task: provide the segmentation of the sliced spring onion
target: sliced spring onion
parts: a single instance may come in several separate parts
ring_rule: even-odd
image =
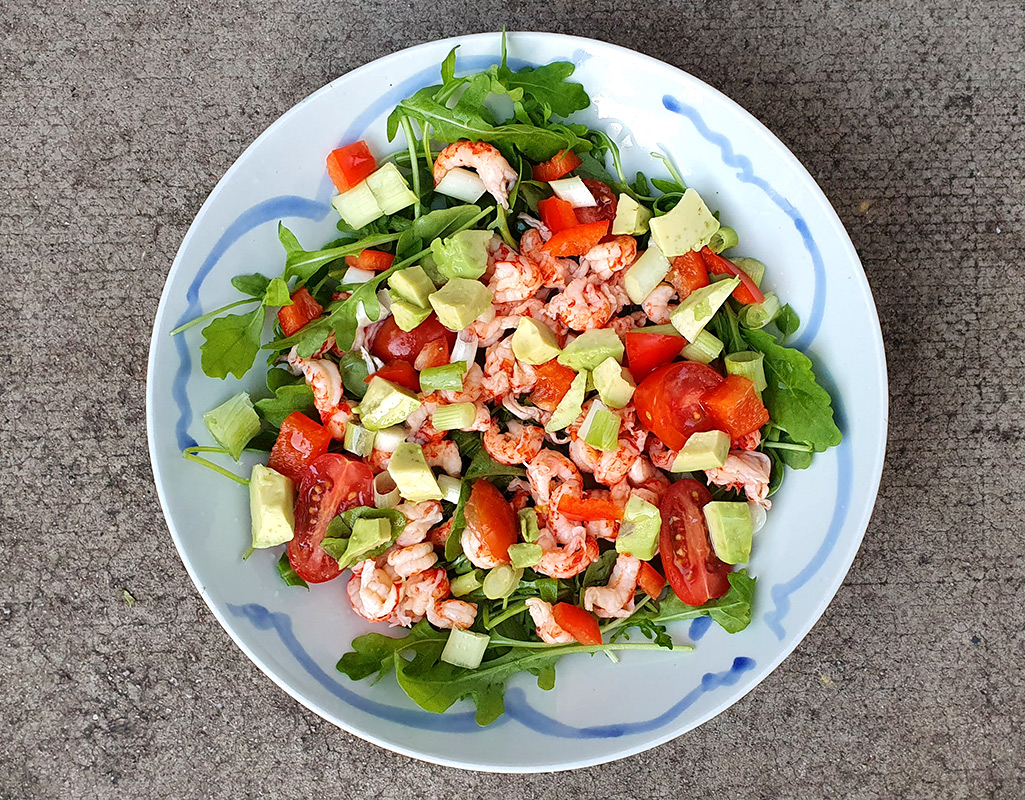
[[[374,271],[361,269],[354,267],[348,267],[342,276],[340,282],[344,284],[360,284],[365,283],[374,278],[376,274]]]
[[[447,475],[439,475],[437,479],[438,484],[442,491],[443,495],[442,500],[456,504],[458,503],[460,497],[462,482],[459,478]]]
[[[521,536],[525,542],[530,543],[536,542],[540,535],[537,511],[533,507],[521,509],[518,514]]]
[[[228,453],[237,462],[243,450],[253,437],[260,431],[261,425],[260,419],[247,393],[240,393],[219,406],[204,414],[204,422],[213,437]]]
[[[738,320],[741,326],[750,329],[761,329],[770,323],[781,310],[781,304],[777,296],[772,291],[764,294],[764,302],[745,305],[738,313]]]
[[[439,405],[432,414],[432,425],[437,430],[455,430],[467,428],[472,425],[476,417],[476,409],[473,403],[459,403],[447,405]]]
[[[494,600],[501,599],[509,596],[514,592],[522,577],[523,571],[504,564],[489,570],[484,579],[482,587],[486,598]]]
[[[486,190],[484,183],[476,173],[467,169],[458,167],[450,170],[435,187],[435,192],[461,200],[467,203],[473,203],[483,195]]]
[[[706,330],[701,330],[693,342],[688,343],[682,350],[682,354],[685,359],[705,364],[709,363],[719,356],[723,349],[723,342]]]
[[[441,390],[460,391],[463,387],[463,377],[467,368],[466,362],[458,361],[436,367],[432,367],[422,370],[419,375],[421,391],[426,392]]]
[[[748,275],[757,286],[760,286],[766,270],[765,264],[756,259],[748,257],[736,257],[730,259],[735,265]]]
[[[535,543],[527,543],[523,542],[509,546],[508,550],[511,562],[511,566],[515,569],[521,569],[535,566],[539,563],[543,553],[541,546]]]
[[[440,657],[440,660],[457,667],[473,670],[479,668],[490,641],[490,635],[457,628],[453,628],[450,632]]]
[[[736,374],[748,378],[753,381],[756,392],[760,394],[767,386],[763,365],[764,353],[752,351],[742,351],[727,355],[724,359],[727,374]]]
[[[374,443],[374,448],[383,452],[393,453],[409,434],[408,430],[405,426],[399,425],[394,425],[377,431]]]
[[[376,508],[393,508],[399,503],[400,495],[397,485],[391,475],[386,471],[378,474],[374,480],[374,503]]]
[[[470,572],[459,576],[453,579],[450,584],[450,591],[453,596],[460,597],[477,590],[483,585],[484,573],[481,569],[475,569]]]
[[[360,457],[367,457],[372,453],[374,446],[374,442],[377,435],[378,434],[350,421],[345,427],[345,432],[343,445],[344,449]]]
[[[592,400],[591,406],[580,427],[579,434],[586,444],[604,452],[614,452],[618,447],[618,436],[621,424],[620,417],[608,410],[600,400]]]
[[[597,202],[591,192],[579,177],[574,177],[555,180],[548,183],[558,198],[570,203],[575,208],[596,206]]]
[[[476,358],[478,347],[478,341],[476,337],[469,334],[465,331],[461,331],[457,337],[451,352],[451,363],[463,362],[467,365],[473,364]]]
[[[735,246],[739,243],[739,238],[737,232],[731,227],[720,227],[718,231],[712,235],[708,245],[709,249],[716,254],[720,254],[725,250]]]

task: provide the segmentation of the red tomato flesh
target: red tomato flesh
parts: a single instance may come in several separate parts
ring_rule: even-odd
[[[708,271],[700,254],[694,251],[690,251],[673,259],[669,272],[665,278],[676,290],[681,299],[685,298],[695,290],[709,285]]]
[[[578,643],[586,645],[597,645],[602,644],[602,636],[598,621],[595,617],[580,607],[564,602],[559,602],[553,608],[553,616],[556,624],[572,636]]]
[[[311,463],[305,472],[299,485],[295,518],[295,534],[287,549],[290,564],[300,578],[311,583],[320,583],[336,577],[341,573],[337,559],[330,556],[321,546],[328,524],[341,512],[355,507],[373,505],[373,472],[363,462],[345,455],[330,453],[321,456]]]
[[[729,588],[729,566],[718,559],[713,551],[702,509],[712,498],[706,487],[694,479],[683,479],[673,484],[661,500],[662,525],[660,535],[660,556],[670,585],[680,600],[689,605],[696,606],[723,595]]]
[[[759,303],[764,302],[764,295],[759,288],[747,274],[729,260],[713,252],[706,246],[700,252],[709,273],[718,274],[728,274],[740,278],[741,284],[732,292],[732,297],[742,304]]]
[[[679,355],[686,343],[685,339],[681,336],[657,333],[647,333],[642,329],[625,333],[625,345],[628,362],[628,368],[636,383],[642,381],[657,368],[672,361]]]
[[[368,249],[363,249],[358,256],[345,256],[345,262],[347,266],[364,270],[373,271],[382,271],[391,267],[394,261],[395,255],[378,250]]]
[[[595,498],[591,499],[584,499],[567,495],[561,497],[558,504],[558,511],[569,520],[584,521],[603,520],[618,521],[622,519],[623,511],[613,501]]]
[[[277,316],[284,336],[289,337],[295,334],[311,321],[319,317],[323,311],[323,307],[312,297],[304,285],[291,294],[292,305],[281,307]]]
[[[269,456],[268,467],[298,482],[309,464],[327,452],[332,436],[325,428],[301,412],[293,412],[283,421],[277,438]]]
[[[365,141],[361,140],[333,151],[327,156],[327,168],[329,175],[339,192],[345,192],[353,188],[377,169],[376,161]]]
[[[519,530],[518,518],[511,504],[493,484],[482,478],[475,482],[465,507],[465,518],[467,526],[483,542],[483,547],[492,558],[505,564],[509,563],[508,547],[517,542]]]
[[[699,363],[684,361],[671,363],[657,369],[641,382],[634,394],[634,401],[640,424],[653,433],[671,450],[679,450],[693,432],[713,430],[716,426],[702,403],[707,392],[722,384],[724,379],[712,368]]]
[[[584,178],[583,182],[590,191],[596,202],[596,206],[573,209],[580,224],[596,223],[602,221],[612,222],[616,215],[618,204],[616,196],[609,186],[602,182],[594,179]]]
[[[393,316],[388,317],[378,331],[371,348],[372,354],[387,363],[397,360],[403,360],[413,364],[427,342],[438,340],[446,342],[449,348],[455,343],[456,333],[450,331],[439,322],[436,315],[432,313],[424,322],[410,331],[402,331],[398,326]]]
[[[418,355],[413,366],[417,371],[421,371],[425,369],[439,367],[450,363],[450,350],[447,341],[443,339],[436,339],[425,344]]]
[[[755,391],[754,383],[748,378],[738,375],[729,375],[722,384],[708,393],[704,400],[704,404],[713,420],[735,440],[761,428],[769,421],[769,413]]]
[[[374,378],[378,377],[408,389],[414,393],[419,392],[420,388],[418,374],[411,364],[404,360],[395,360],[367,377],[363,382],[368,383]]]
[[[547,411],[553,411],[569,389],[576,374],[573,370],[559,363],[554,359],[534,368],[537,380],[531,393],[530,398],[534,405]]]
[[[577,226],[579,222],[573,207],[569,202],[556,197],[551,197],[538,203],[538,211],[542,222],[553,233],[557,233],[571,227]]]
[[[547,161],[532,167],[532,176],[534,180],[547,182],[561,178],[582,164],[582,160],[571,150],[563,150]]]
[[[638,577],[638,586],[646,594],[654,599],[658,599],[666,583],[666,579],[653,567],[647,562],[641,561]]]
[[[583,255],[600,242],[607,232],[610,224],[608,219],[596,222],[579,225],[565,229],[553,235],[551,239],[544,245],[542,249],[554,256],[559,257]]]

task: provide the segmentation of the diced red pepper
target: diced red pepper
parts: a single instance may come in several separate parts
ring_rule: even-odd
[[[601,221],[567,228],[555,234],[542,248],[554,256],[559,257],[583,255],[600,242],[607,232],[610,224],[606,219]]]
[[[576,374],[572,369],[561,364],[554,359],[534,367],[536,379],[530,398],[534,405],[546,411],[553,411],[569,389]]]
[[[658,333],[647,333],[641,329],[625,333],[625,342],[628,364],[628,368],[636,383],[639,383],[657,368],[672,361],[679,355],[687,342],[682,336]]]
[[[420,388],[418,374],[414,368],[407,360],[396,360],[387,364],[379,370],[366,378],[364,382],[369,383],[373,378],[378,377],[408,389],[414,393],[419,392]]]
[[[339,192],[345,192],[353,188],[377,169],[376,161],[365,141],[361,140],[332,151],[327,158],[327,168],[329,175]]]
[[[581,165],[582,161],[572,150],[559,152],[551,159],[533,167],[532,176],[534,180],[547,182],[561,178]]]
[[[327,452],[332,436],[325,428],[301,412],[293,412],[283,421],[277,438],[269,456],[268,466],[298,483],[308,465]]]
[[[319,317],[323,311],[323,307],[312,297],[304,285],[291,294],[292,305],[282,307],[278,312],[278,320],[283,333],[287,337],[291,337],[311,321]]]
[[[564,494],[558,502],[558,511],[568,519],[578,521],[586,521],[603,520],[618,521],[622,519],[623,510],[610,500],[596,498],[586,499]]]
[[[728,274],[740,278],[741,284],[732,292],[732,297],[742,304],[760,303],[764,301],[764,295],[751,278],[741,269],[727,259],[711,251],[707,246],[701,250],[701,256],[709,273],[717,274]]]
[[[708,272],[701,254],[694,251],[689,251],[684,254],[674,258],[666,279],[676,290],[682,300],[695,290],[709,285]]]
[[[642,561],[638,575],[638,586],[650,597],[654,599],[658,599],[666,583],[666,579],[653,567],[647,562]]]
[[[393,264],[395,256],[392,254],[377,250],[369,249],[365,249],[357,256],[345,256],[345,262],[347,266],[364,270],[373,271],[381,271],[389,269]]]
[[[559,602],[553,608],[553,615],[555,622],[578,642],[585,645],[597,645],[602,643],[601,631],[597,619],[582,608],[565,602]]]
[[[732,374],[727,376],[723,383],[708,391],[702,399],[702,403],[715,423],[729,434],[732,440],[736,440],[759,429],[769,421],[769,413],[757,394],[753,381],[740,375]]]
[[[538,209],[541,220],[552,233],[556,233],[578,225],[577,217],[573,207],[569,202],[555,196],[539,202]]]
[[[450,351],[447,341],[443,339],[437,339],[428,342],[424,345],[414,362],[414,367],[417,371],[421,371],[425,369],[443,366],[450,362]]]

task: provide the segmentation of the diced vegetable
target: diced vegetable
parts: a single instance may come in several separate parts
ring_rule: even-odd
[[[629,369],[634,381],[639,382],[659,367],[670,362],[678,356],[686,344],[686,340],[675,332],[672,334],[652,333],[643,328],[627,332],[624,338]]]
[[[463,377],[466,371],[466,364],[462,362],[454,362],[441,366],[424,369],[420,374],[419,378],[420,390],[425,393],[439,390],[460,391],[463,387]]]
[[[636,388],[635,383],[630,374],[614,357],[610,356],[603,361],[591,374],[592,380],[602,402],[610,408],[623,408],[629,403]]]
[[[610,411],[598,400],[593,400],[590,408],[579,430],[579,435],[586,444],[604,452],[613,452],[618,449],[618,436],[622,421],[619,416]]]
[[[538,516],[534,508],[530,507],[518,510],[518,518],[521,538],[526,542],[531,543],[536,542],[540,535]]]
[[[332,198],[332,205],[346,223],[351,227],[358,230],[383,216],[384,212],[366,181],[362,181],[358,185]]]
[[[574,377],[570,386],[556,407],[545,427],[545,431],[552,432],[561,430],[574,422],[582,411],[582,405],[586,391],[587,377],[587,372],[580,372]]]
[[[419,391],[419,377],[416,371],[408,361],[398,359],[391,362],[366,378],[365,383],[370,384],[375,378],[379,378],[402,387],[414,393]],[[397,422],[405,420],[397,420]],[[390,425],[395,423],[387,423]]]
[[[457,504],[459,500],[461,492],[462,481],[458,478],[447,475],[438,475],[437,480],[438,484],[442,491],[443,495],[442,500],[455,504]]]
[[[399,445],[389,461],[387,470],[395,482],[403,499],[413,502],[422,502],[428,500],[440,500],[443,495],[435,477],[426,462],[421,446],[414,443],[404,442]]]
[[[239,393],[219,406],[204,414],[204,423],[213,437],[228,453],[235,461],[239,460],[242,452],[254,436],[260,432],[261,421],[247,393]]]
[[[686,360],[693,361],[704,364],[708,364],[720,355],[724,347],[723,342],[706,330],[701,330],[693,341],[685,345],[681,353]]]
[[[553,615],[556,623],[571,635],[578,643],[586,645],[596,645],[602,643],[601,631],[597,619],[582,608],[565,602],[559,602],[553,608]]]
[[[775,318],[781,309],[781,304],[777,296],[773,292],[764,293],[764,300],[746,305],[738,312],[738,320],[743,327],[754,330],[763,328]]]
[[[533,404],[546,411],[553,412],[571,387],[576,374],[573,370],[561,364],[555,359],[535,367],[535,373],[537,380],[529,396]]]
[[[724,464],[729,452],[731,442],[728,434],[718,430],[692,433],[676,457],[671,467],[671,471],[675,473],[712,469],[720,467]]]
[[[422,403],[412,391],[382,377],[378,374],[370,377],[367,392],[358,408],[362,424],[370,430],[380,430],[405,421]]]
[[[616,541],[617,552],[636,557],[644,561],[653,558],[658,549],[658,543],[662,522],[659,508],[636,495],[631,495],[623,512],[623,520]]]
[[[756,351],[741,351],[727,355],[723,360],[728,374],[736,374],[748,378],[754,382],[756,392],[760,395],[767,386],[764,370],[764,354]]]
[[[462,201],[466,203],[473,203],[484,194],[486,188],[480,177],[473,171],[460,167],[456,167],[449,170],[435,187],[436,192]]]
[[[568,203],[574,208],[583,208],[597,206],[597,202],[591,192],[580,177],[572,177],[550,181],[549,185],[558,198]]]
[[[713,420],[735,440],[759,429],[769,421],[769,414],[756,392],[753,381],[740,375],[732,374],[721,384],[707,393],[703,399],[703,403]]]
[[[523,568],[515,568],[506,564],[502,564],[488,571],[484,579],[482,588],[487,599],[495,600],[507,597],[515,591],[522,577]]]
[[[607,328],[596,328],[585,331],[566,346],[558,357],[558,362],[578,371],[594,369],[610,356],[621,362],[625,351],[622,341],[613,329]]]
[[[665,215],[653,218],[649,224],[652,240],[667,257],[679,256],[691,250],[699,250],[704,247],[721,225],[707,207],[697,191],[692,188],[688,188],[678,203]]]
[[[585,499],[565,494],[559,500],[558,509],[561,514],[569,519],[579,521],[592,521],[601,520],[618,521],[623,518],[623,510],[610,500],[596,498],[592,499]]]
[[[388,286],[398,298],[406,301],[420,308],[429,308],[428,298],[437,289],[422,267],[417,265],[400,270],[392,274],[388,279]]]
[[[371,249],[365,249],[357,256],[346,256],[345,261],[347,266],[363,270],[375,272],[383,271],[391,267],[394,261],[395,256],[387,252]]]
[[[584,255],[604,237],[608,230],[610,223],[606,220],[580,225],[565,229],[556,234],[541,248],[554,256],[559,257]]]
[[[448,638],[440,656],[440,660],[454,666],[469,669],[477,669],[481,663],[490,641],[490,635],[457,628],[453,628],[450,632]]]
[[[360,457],[367,457],[372,453],[376,432],[367,429],[351,421],[346,424],[343,446],[346,450]]]
[[[432,415],[432,426],[439,431],[468,429],[473,423],[476,417],[476,409],[473,403],[466,402],[446,405],[438,405]]]
[[[571,150],[563,150],[547,161],[533,167],[532,172],[533,179],[539,181],[550,181],[559,179],[581,165],[581,159]]]
[[[481,588],[483,584],[484,572],[480,569],[475,569],[470,572],[466,573],[455,578],[450,582],[450,592],[455,597],[461,597],[474,591]]]
[[[536,566],[540,561],[543,554],[543,551],[539,544],[523,542],[509,546],[510,565],[515,569],[523,569]]]
[[[740,283],[736,278],[722,281],[694,291],[677,306],[670,316],[671,323],[682,335],[692,342],[696,339],[699,333]]]
[[[376,435],[373,448],[382,452],[392,453],[397,449],[398,445],[404,441],[409,434],[408,428],[401,425],[394,425],[376,431]]]
[[[341,278],[341,283],[346,284],[358,284],[367,283],[375,277],[375,273],[372,271],[349,266]],[[361,303],[360,309],[363,308]],[[366,319],[369,323],[369,318]]]
[[[479,279],[487,269],[488,255],[487,247],[493,236],[492,231],[465,230],[443,239],[436,239],[431,242],[431,253],[439,273],[447,278]]]
[[[694,291],[709,285],[708,271],[700,254],[694,251],[689,251],[679,256],[675,257],[665,278],[677,291],[679,298],[684,299]]]
[[[377,167],[375,159],[365,141],[361,140],[333,151],[328,155],[326,164],[328,173],[332,181],[340,193],[349,191],[375,171]]]
[[[332,439],[330,432],[301,412],[294,412],[283,420],[277,439],[269,455],[268,467],[288,477],[298,483],[301,479],[306,466],[327,452]]]
[[[707,247],[701,249],[701,254],[709,273],[721,274],[726,273],[738,278],[741,284],[733,293],[734,299],[743,304],[760,303],[765,299],[763,294],[753,279],[745,272],[727,259],[715,253]]]
[[[324,308],[312,297],[305,285],[291,294],[292,305],[281,307],[277,314],[282,333],[287,337],[293,336],[307,324],[321,315]]]
[[[658,600],[666,583],[666,579],[653,567],[645,561],[641,561],[638,577],[638,587],[650,597]]]
[[[709,242],[708,247],[713,253],[718,254],[737,245],[740,241],[737,233],[733,228],[726,226],[722,226],[711,238]]]
[[[624,272],[623,286],[631,300],[639,306],[644,301],[666,276],[670,269],[670,263],[656,246],[652,243],[631,266]]]
[[[294,535],[294,507],[295,485],[291,479],[258,463],[252,470],[249,486],[252,529],[252,548],[257,549],[272,547],[290,541]]]
[[[388,472],[384,471],[375,476],[374,483],[374,503],[376,508],[393,508],[399,503],[400,495],[398,488],[394,480]]]
[[[616,213],[611,230],[612,235],[639,235],[648,232],[651,215],[651,211],[640,204],[629,195],[624,193],[619,195]]]
[[[569,228],[577,226],[579,222],[572,206],[569,202],[558,197],[552,197],[538,202],[538,211],[542,222],[553,234]]]
[[[383,214],[390,215],[417,202],[417,197],[411,190],[398,168],[393,162],[389,162],[366,178],[366,182]]]

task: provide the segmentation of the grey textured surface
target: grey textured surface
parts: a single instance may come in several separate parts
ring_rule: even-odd
[[[1025,212],[1025,22],[1020,1],[865,2],[510,2],[505,13],[480,2],[264,3],[28,3],[15,0],[0,7],[0,394],[0,533],[5,564],[0,583],[0,798],[315,797],[443,798],[632,797],[1022,797],[1025,754],[1023,484],[1018,468],[1025,424],[1021,258]],[[397,757],[333,728],[277,690],[234,646],[206,609],[183,570],[159,512],[146,453],[143,407],[146,353],[151,322],[171,258],[206,194],[245,146],[290,105],[339,74],[404,46],[450,34],[502,27],[545,28],[614,41],[685,68],[735,98],[788,143],[830,197],[858,248],[876,295],[888,350],[892,409],[889,453],[876,513],[850,575],[819,624],[781,668],[730,711],[671,744],[612,765],[569,774],[515,777],[474,775]]]

